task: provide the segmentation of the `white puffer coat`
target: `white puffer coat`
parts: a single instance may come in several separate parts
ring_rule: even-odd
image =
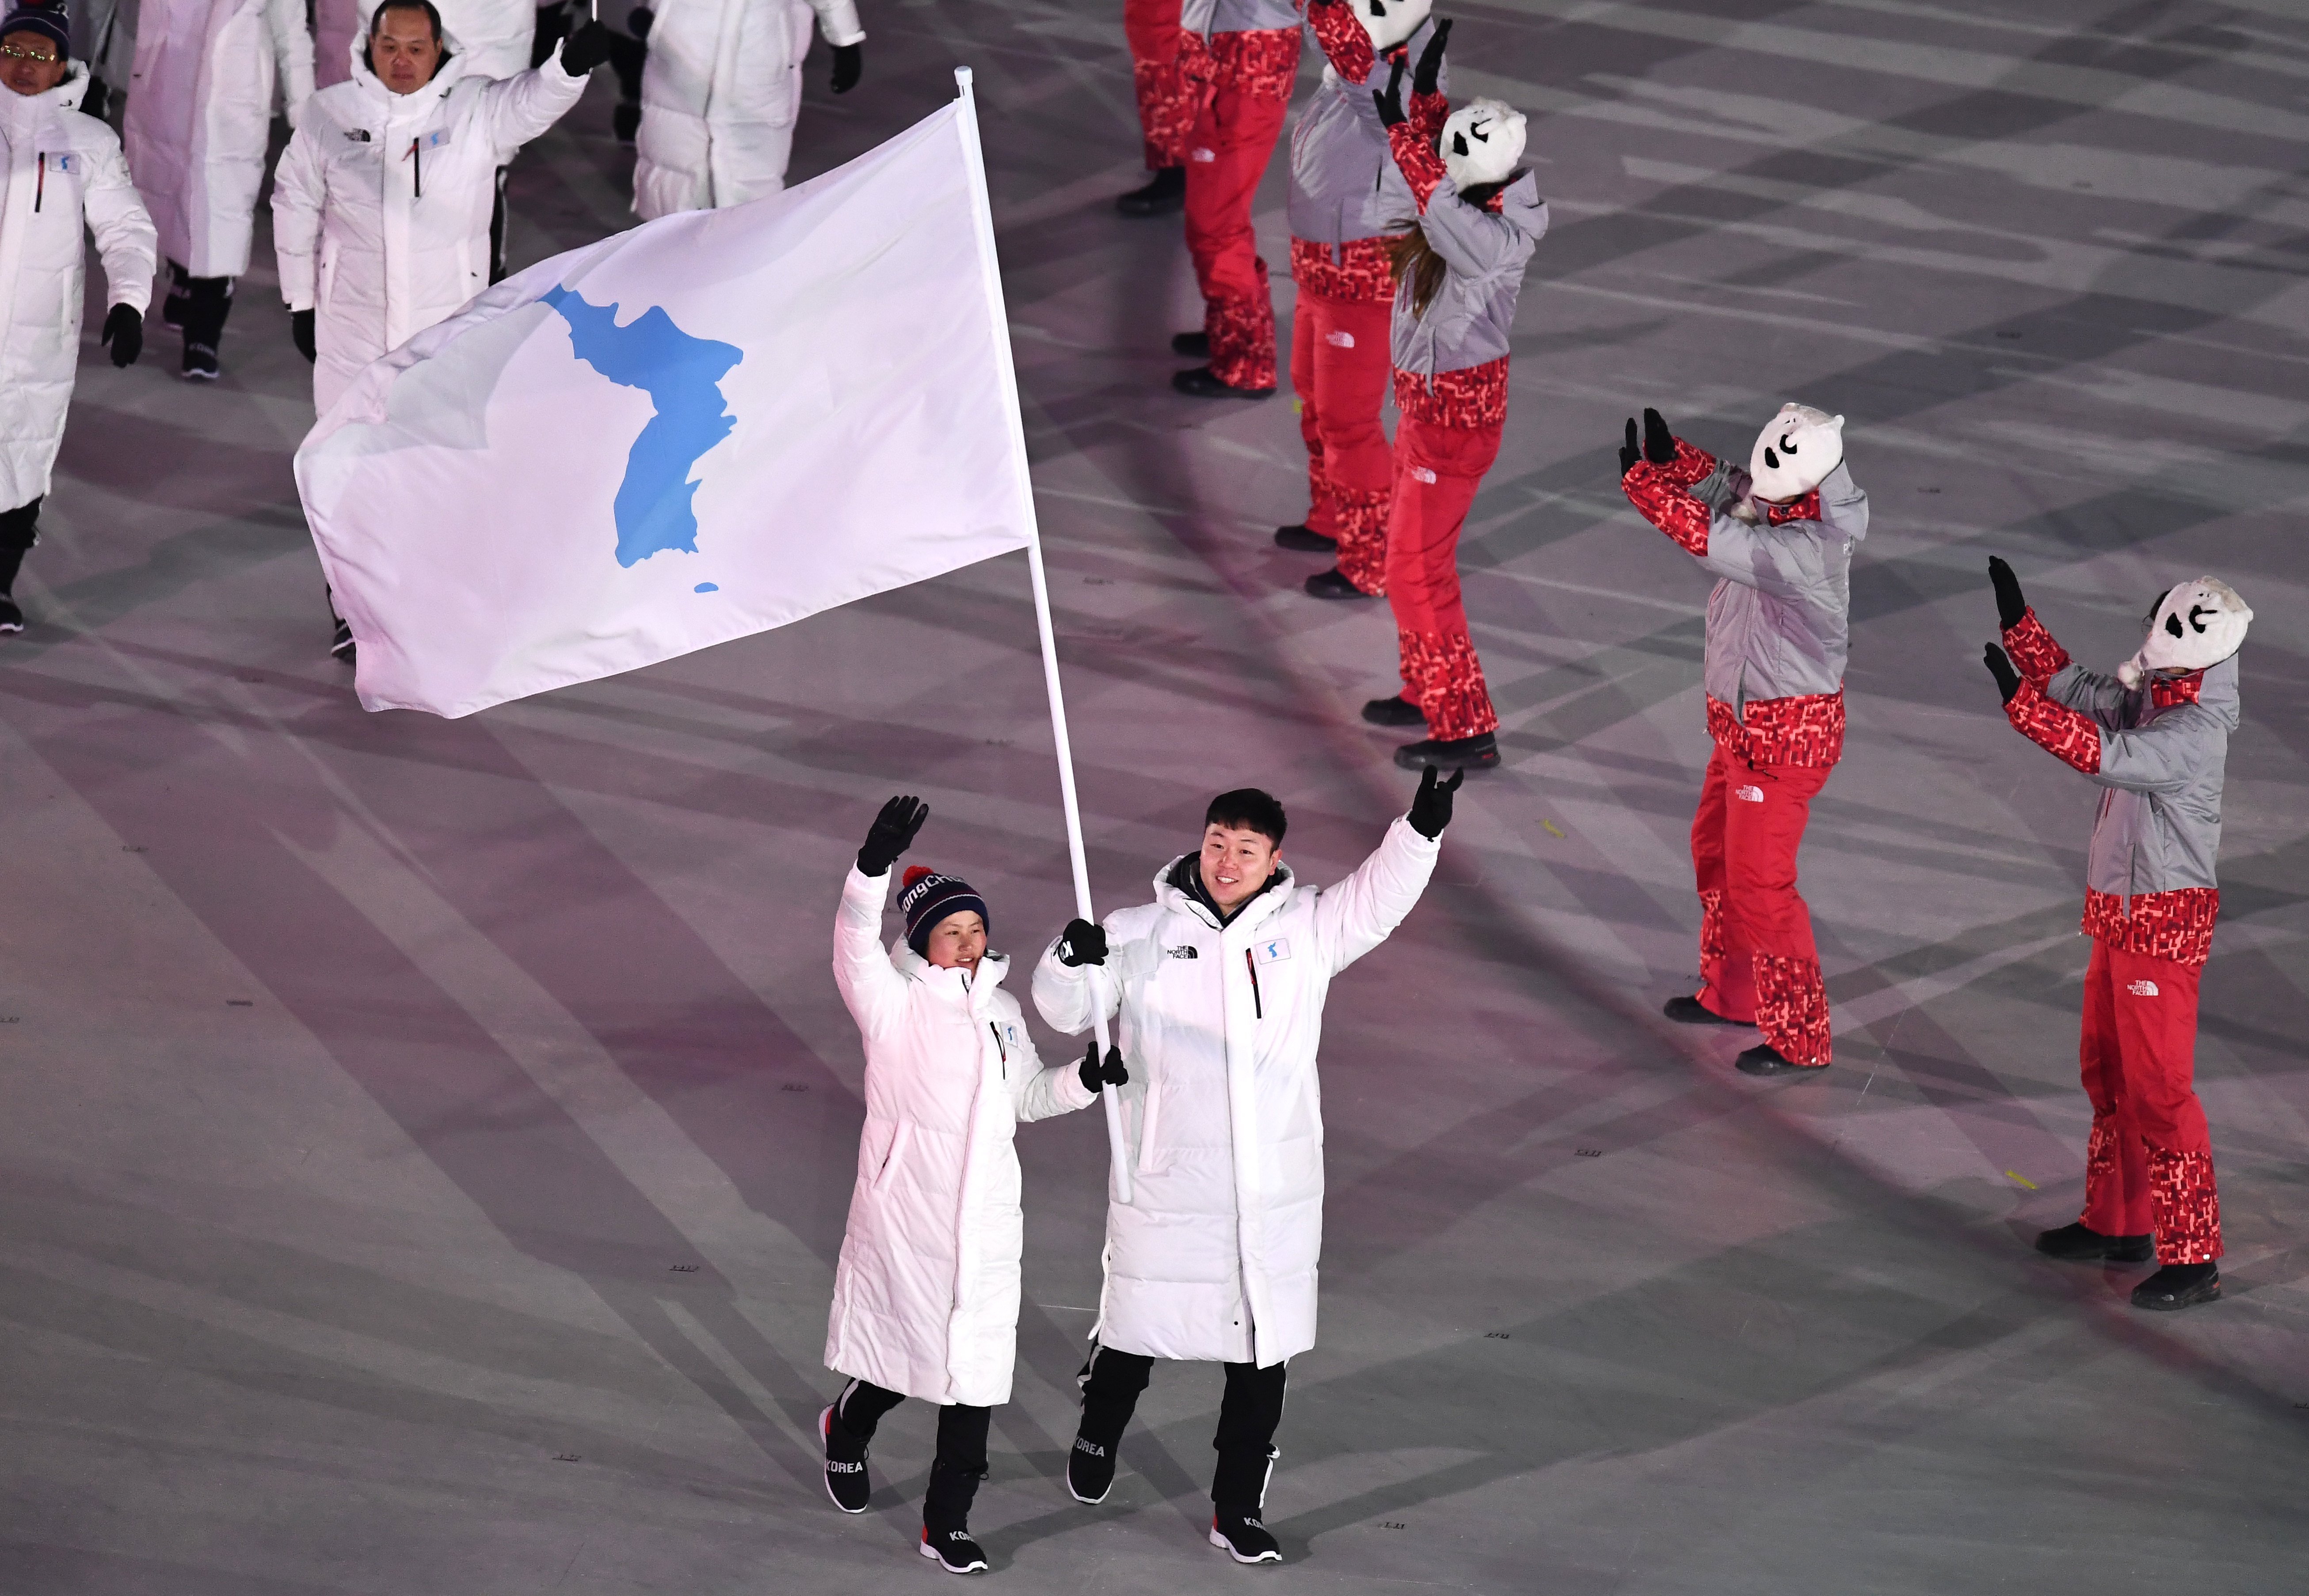
[[[852,868],[837,916],[835,951],[836,982],[864,1040],[866,1108],[857,1175],[835,1279],[824,1361],[836,1372],[935,1403],[995,1406],[1009,1400],[1015,1360],[1023,1234],[1020,1169],[1013,1144],[1015,1125],[1086,1107],[1095,1100],[1072,1064],[1042,1067],[1016,1000],[999,988],[1009,961],[990,952],[973,978],[928,963],[900,938],[885,951],[878,936],[891,875],[869,877]]]
[[[77,110],[88,85],[86,69],[75,62],[59,86],[31,97],[0,89],[0,158],[5,161],[4,189],[0,189],[0,509],[13,509],[47,492],[76,376],[84,287],[83,219],[93,234],[108,278],[108,304],[147,308],[156,262],[154,226],[132,183],[118,140],[108,125]]]
[[[543,66],[501,81],[483,81],[465,72],[463,54],[454,54],[431,82],[408,95],[395,95],[368,69],[357,41],[352,79],[316,93],[276,168],[272,206],[281,292],[290,310],[316,309],[315,407],[324,414],[367,364],[456,311],[489,284],[489,229],[497,168],[577,103],[586,81],[561,70],[558,50]]]
[[[255,206],[263,180],[276,85],[293,128],[313,91],[313,55],[302,0],[143,0],[136,19],[135,48],[124,126],[127,165],[157,227],[161,254],[196,277],[238,277],[248,269]]]
[[[730,207],[783,189],[801,94],[801,69],[809,47],[813,6],[800,0],[661,0],[649,34],[636,149],[633,210],[646,220],[678,211]],[[864,39],[853,0],[816,0],[817,23],[831,46],[850,45]]]
[[[1097,1003],[1120,1018],[1119,1040],[1132,1081],[1122,1089],[1127,1144],[1135,1148],[1133,1203],[1109,1203],[1104,1284],[1095,1336],[1102,1347],[1163,1359],[1276,1364],[1315,1344],[1324,1182],[1323,1133],[1317,1062],[1324,1005],[1332,978],[1386,938],[1419,900],[1440,848],[1398,818],[1375,853],[1348,878],[1329,889],[1303,889],[1288,870],[1223,929],[1206,905],[1172,883],[1177,860],[1154,879],[1155,902],[1108,916],[1109,958],[1097,972],[1060,963],[1054,944],[1036,969],[1033,996],[1045,1022],[1071,1034],[1089,1029]]]

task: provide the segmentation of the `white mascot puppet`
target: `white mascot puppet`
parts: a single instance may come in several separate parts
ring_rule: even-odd
[[[1842,430],[1846,419],[1793,401],[1786,403],[1760,433],[1753,447],[1749,470],[1753,497],[1771,504],[1787,504],[1820,485],[1844,459]]]
[[[1355,0],[1353,10],[1371,39],[1375,53],[1381,56],[1410,38],[1431,13],[1431,0]]]
[[[1478,98],[1449,115],[1441,135],[1441,154],[1454,185],[1462,192],[1483,185],[1505,182],[1514,172],[1526,147],[1526,120],[1523,114],[1498,99]]]
[[[2215,577],[2204,576],[2179,584],[2166,594],[2150,617],[2149,631],[2140,649],[2117,669],[2118,677],[2128,688],[2138,685],[2146,676],[2160,671],[2185,673],[2206,669],[2233,656],[2241,646],[2253,613],[2233,589]]]

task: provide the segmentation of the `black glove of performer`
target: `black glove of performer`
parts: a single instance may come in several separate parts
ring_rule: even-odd
[[[608,29],[597,21],[590,19],[571,33],[562,47],[560,63],[563,71],[571,76],[583,77],[609,61],[610,54],[610,36]]]
[[[869,876],[881,876],[888,872],[898,857],[909,849],[930,812],[927,804],[910,795],[891,798],[882,807],[856,858],[859,872]]]
[[[317,358],[316,327],[316,313],[315,308],[291,312],[292,339],[299,353],[310,363],[316,363]]]
[[[1647,407],[1644,412],[1644,429],[1643,450],[1646,460],[1656,466],[1665,466],[1675,459],[1677,440],[1659,412]]]
[[[862,42],[833,47],[831,88],[835,94],[846,93],[860,82],[862,74]]]
[[[1623,478],[1644,458],[1639,437],[1638,422],[1633,417],[1625,419],[1624,437],[1619,451],[1619,460]]]
[[[636,6],[628,13],[626,23],[627,30],[635,39],[645,40],[655,20],[654,12],[645,6]]]
[[[1423,772],[1421,785],[1406,815],[1409,824],[1422,835],[1431,841],[1438,839],[1452,818],[1455,794],[1464,780],[1465,770],[1455,770],[1449,782],[1439,782],[1437,770],[1430,765]]]
[[[1414,94],[1431,96],[1439,93],[1440,74],[1444,57],[1447,41],[1453,25],[1449,18],[1434,21],[1431,40],[1422,53],[1414,72],[1413,82]]]
[[[1993,643],[1985,646],[1985,662],[1990,673],[1995,679],[2004,702],[2009,703],[2019,691],[2021,678],[2001,647]]]
[[[2017,579],[2009,565],[2000,557],[1991,556],[1988,562],[1988,571],[1994,591],[1999,614],[2000,630],[2009,631],[2024,618],[2028,607]]]
[[[137,309],[124,304],[112,306],[102,327],[99,343],[110,346],[110,358],[117,368],[124,368],[134,363],[140,356],[143,343],[143,315]]]
[[[1103,1065],[1100,1060],[1095,1040],[1089,1044],[1084,1059],[1078,1067],[1078,1077],[1085,1090],[1095,1095],[1104,1083],[1119,1087],[1127,1084],[1129,1078],[1118,1047],[1110,1046]]]
[[[1373,99],[1382,126],[1389,128],[1408,120],[1401,95],[1401,85],[1405,72],[1404,61],[1399,57],[1394,61],[1386,89],[1373,91]]]
[[[1071,968],[1086,964],[1103,965],[1108,953],[1108,943],[1103,927],[1085,919],[1077,918],[1068,922],[1059,941],[1058,951],[1061,963]]]

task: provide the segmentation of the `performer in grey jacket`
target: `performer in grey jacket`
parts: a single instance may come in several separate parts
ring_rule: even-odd
[[[2009,565],[1990,559],[2004,648],[1988,645],[1985,655],[2015,729],[2106,789],[2090,841],[2083,930],[2095,940],[2085,984],[2080,1064],[2095,1115],[2088,1147],[2085,1209],[2078,1222],[2039,1235],[2037,1248],[2064,1261],[2145,1262],[2153,1254],[2160,1267],[2132,1293],[2135,1307],[2174,1311],[2218,1298],[2222,1246],[2209,1127],[2192,1085],[2199,983],[2218,910],[2217,867],[2227,743],[2239,719],[2237,655],[2253,614],[2229,586],[2208,575],[2172,587],[2151,610],[2145,644],[2111,677],[2077,667],[2033,614]]]

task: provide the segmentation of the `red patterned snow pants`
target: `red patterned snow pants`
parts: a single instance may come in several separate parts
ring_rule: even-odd
[[[2192,1086],[2200,969],[2122,949],[2096,937],[2085,980],[2080,1046],[2081,1075],[2095,1117],[2088,1144],[2084,1225],[2106,1235],[2137,1236],[2154,1232],[2160,1264],[2207,1263],[2222,1256],[2218,1207],[2207,1122]]]
[[[1142,128],[1145,166],[1151,171],[1184,166],[1188,134],[1196,116],[1195,97],[1179,71],[1180,8],[1177,0],[1124,0],[1123,25],[1133,64],[1137,104]]]
[[[1388,514],[1393,476],[1392,454],[1380,417],[1392,371],[1389,351],[1392,302],[1362,303],[1329,299],[1301,284],[1296,299],[1291,370],[1293,388],[1301,401],[1301,428],[1309,455],[1310,508],[1306,524],[1311,531],[1338,539],[1337,567],[1360,591],[1377,596],[1385,592]]]
[[[1433,738],[1453,741],[1496,729],[1498,720],[1467,626],[1457,564],[1457,545],[1471,504],[1500,445],[1501,424],[1469,428],[1447,427],[1399,413],[1388,531],[1386,582],[1399,638],[1403,697],[1419,705]]]
[[[1267,263],[1258,256],[1252,212],[1254,198],[1286,118],[1289,99],[1252,92],[1231,81],[1214,85],[1188,139],[1184,232],[1206,306],[1205,329],[1211,344],[1211,370],[1219,380],[1236,388],[1269,389],[1276,385],[1276,334]]]
[[[1829,1012],[1807,907],[1797,890],[1797,858],[1812,801],[1831,772],[1829,766],[1751,766],[1717,746],[1711,755],[1691,832],[1691,851],[1703,917],[1700,936],[1701,1004],[1727,1019],[1757,1023],[1766,1041],[1793,1064],[1825,1065],[1831,1058]]]

